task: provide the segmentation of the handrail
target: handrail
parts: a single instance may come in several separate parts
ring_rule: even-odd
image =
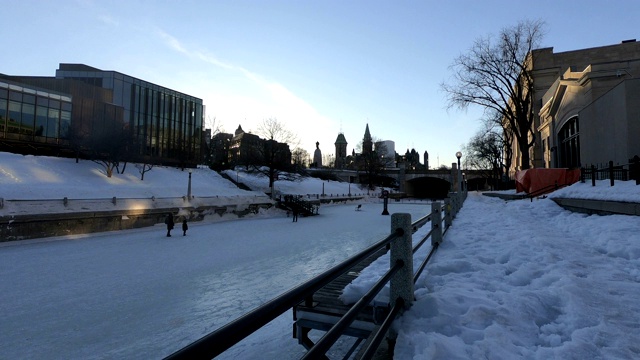
[[[437,243],[433,245],[431,250],[428,255],[425,259],[421,264],[416,272],[415,272],[413,280],[415,284],[416,283],[422,272],[431,258],[432,256],[438,248],[439,247],[439,243]]]
[[[278,297],[258,307],[246,314],[166,357],[165,359],[210,359],[220,354],[280,315],[305,299],[309,293],[313,293],[329,283],[353,266],[371,255],[392,241],[397,237],[402,236],[402,230],[398,229],[382,240],[343,262],[308,281],[291,289]]]
[[[580,180],[583,184],[588,176],[591,180],[592,186],[596,186],[596,180],[603,180],[610,179],[610,186],[614,186],[616,180],[624,181],[631,180],[636,180],[636,185],[640,185],[640,158],[637,154],[626,164],[619,164],[614,166],[613,161],[609,161],[608,166],[603,168],[596,168],[596,166],[592,164],[589,168],[585,167],[581,167]],[[601,177],[600,174],[607,174]]]
[[[395,318],[401,311],[404,307],[404,300],[402,297],[398,297],[386,318],[376,332],[372,336],[371,340],[366,349],[362,352],[361,359],[372,359],[379,346]],[[446,217],[442,217],[437,227],[432,225],[432,229],[419,242],[412,250],[413,255],[426,241],[437,228],[445,228],[442,232],[443,237],[449,227],[447,222]],[[435,242],[428,256],[421,264],[418,270],[412,278],[414,285],[417,280],[426,266],[426,265],[439,246],[439,242]],[[411,224],[412,229],[416,230],[416,225],[420,224],[419,228],[428,221],[433,220],[433,217],[429,214]],[[438,213],[446,212],[448,204],[446,201],[444,205],[438,209]],[[442,227],[442,222],[444,222],[446,226]]]
[[[354,321],[359,312],[373,300],[373,299],[390,280],[393,275],[405,265],[401,260],[398,260],[393,267],[389,269],[363,297],[350,308],[347,312],[302,358],[303,359],[315,359],[322,355],[324,355],[340,336],[344,330]]]
[[[403,298],[399,297],[396,301],[394,305],[391,309],[389,313],[380,326],[378,330],[372,339],[367,347],[363,352],[361,358],[364,359],[371,359],[375,354],[384,337],[391,326],[396,317],[404,307],[404,302]]]
[[[236,344],[289,309],[304,301],[308,301],[315,293],[354,266],[400,237],[405,236],[405,230],[414,231],[433,219],[433,213],[440,220],[440,224],[432,225],[432,229],[410,253],[413,254],[436,230],[440,240],[436,243],[432,238],[432,248],[430,253],[424,261],[413,278],[414,283],[435,251],[450,225],[450,219],[446,215],[443,219],[439,216],[444,210],[447,215],[450,205],[445,201],[445,206],[437,208],[436,203],[432,208],[432,213],[421,218],[410,224],[406,223],[394,230],[391,234],[357,254],[308,281],[293,288],[242,316],[168,356],[164,359],[210,359],[220,354]],[[315,345],[310,348],[304,359],[317,358],[328,350],[356,318],[357,314],[368,305],[395,273],[405,266],[404,261],[398,259],[385,275],[355,304],[346,313]],[[389,329],[392,322],[406,305],[405,295],[401,295],[396,300],[394,305],[378,330],[372,337],[364,354],[373,354]],[[457,212],[467,194],[463,194],[460,203],[455,203],[454,208]],[[441,226],[444,220],[445,226]]]

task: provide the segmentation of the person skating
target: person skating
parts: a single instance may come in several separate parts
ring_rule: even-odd
[[[188,229],[187,221],[185,218],[182,223],[183,236],[186,236],[186,233]]]
[[[174,228],[174,222],[173,215],[170,213],[166,216],[165,223],[167,227],[167,232],[166,236],[169,237],[171,237],[170,231]]]

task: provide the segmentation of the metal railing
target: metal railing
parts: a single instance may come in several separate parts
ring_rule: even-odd
[[[454,199],[446,199],[443,207],[439,202],[432,203],[431,213],[411,223],[410,214],[393,214],[391,218],[391,234],[350,258],[306,282],[295,287],[233,321],[168,356],[164,359],[211,359],[221,354],[286,311],[303,302],[312,303],[313,294],[367,258],[384,248],[391,249],[391,259],[392,265],[387,273],[333,325],[318,342],[311,347],[302,359],[314,359],[323,356],[350,325],[362,309],[370,303],[387,282],[391,281],[391,298],[395,299],[390,306],[390,311],[376,332],[371,334],[371,340],[366,348],[362,349],[360,358],[364,359],[371,358],[384,338],[396,316],[411,305],[413,298],[413,285],[429,260],[442,241],[442,238],[467,195],[454,193]],[[429,238],[431,238],[432,250],[414,275],[413,271],[413,255]],[[432,229],[414,248],[410,236],[419,228],[428,222],[432,223]],[[405,280],[396,278],[401,274]]]
[[[610,186],[614,186],[616,180],[621,181],[636,180],[636,185],[640,185],[640,158],[636,155],[633,159],[629,159],[629,163],[620,165],[621,164],[615,165],[610,160],[608,166],[598,168],[594,165],[581,168],[581,182],[584,183],[587,179],[591,179],[592,186],[596,186],[596,180],[610,180]]]

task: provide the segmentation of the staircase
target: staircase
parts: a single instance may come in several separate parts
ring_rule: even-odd
[[[279,207],[292,211],[297,211],[298,214],[302,216],[307,216],[318,215],[319,202],[315,201],[307,201],[298,196],[292,195],[283,195],[279,203]]]

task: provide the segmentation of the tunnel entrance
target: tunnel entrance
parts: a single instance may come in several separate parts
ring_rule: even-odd
[[[450,189],[450,183],[447,181],[442,179],[429,177],[414,178],[406,182],[406,190],[407,196],[416,198],[427,199],[442,199],[446,198]]]

